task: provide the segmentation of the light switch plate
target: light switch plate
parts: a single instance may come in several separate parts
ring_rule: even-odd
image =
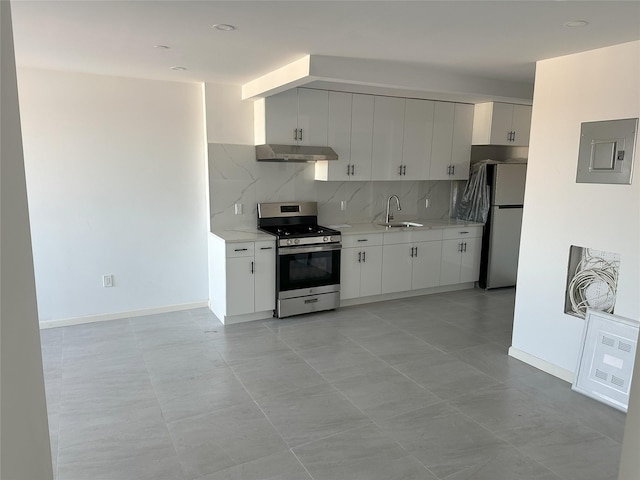
[[[633,168],[634,152],[637,140],[638,118],[592,122],[582,122],[576,181],[580,183],[626,184],[631,184],[631,177]]]

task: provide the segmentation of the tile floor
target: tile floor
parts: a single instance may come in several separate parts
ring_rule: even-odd
[[[223,327],[207,309],[203,309],[41,331],[53,457],[57,480],[351,480],[560,480],[616,480],[625,415],[571,391],[569,385],[505,355],[510,341],[514,291],[469,290],[366,305],[283,320],[273,319]]]

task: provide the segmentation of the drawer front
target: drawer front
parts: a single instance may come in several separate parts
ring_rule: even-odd
[[[481,237],[483,232],[483,227],[479,226],[473,226],[471,227],[447,228],[444,232],[444,239],[470,238]]]
[[[226,243],[226,258],[245,257],[254,256],[255,242],[241,242],[239,243]]]
[[[426,229],[422,230],[414,230],[384,233],[384,245],[394,244],[411,243],[417,242],[441,240],[443,237],[443,233],[442,229]]]
[[[382,245],[383,241],[383,234],[365,234],[361,235],[342,235],[342,244],[344,248],[357,247],[377,246]]]
[[[259,242],[255,242],[255,252],[256,254],[260,252],[270,252],[274,254],[275,254],[276,244],[275,246],[275,241],[261,241]]]

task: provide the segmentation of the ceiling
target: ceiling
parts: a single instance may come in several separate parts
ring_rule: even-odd
[[[12,0],[16,59],[19,66],[176,81],[244,84],[309,54],[389,61],[390,69],[403,64],[418,65],[462,75],[533,84],[535,61],[640,39],[640,1],[352,1],[56,1]],[[579,28],[568,28],[563,24],[574,20],[587,20],[589,25]],[[237,30],[229,32],[213,29],[212,24],[233,24]],[[174,66],[187,67],[184,71],[170,70]],[[163,44],[169,49],[153,48]]]

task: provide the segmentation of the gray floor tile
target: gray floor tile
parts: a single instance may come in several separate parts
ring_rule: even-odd
[[[392,368],[347,378],[333,383],[335,387],[339,390],[357,407],[373,420],[382,419],[440,402],[439,398]]]
[[[506,443],[468,417],[458,412],[452,407],[445,404],[437,404],[378,422],[381,428],[421,462],[439,478],[448,478],[456,474],[476,468],[491,461],[508,448]]]
[[[185,475],[189,479],[201,477],[237,465],[268,456],[287,449],[286,444],[255,404],[251,402],[220,410],[210,414],[169,422],[168,427]]]
[[[447,323],[442,321],[431,321],[420,328],[416,328],[409,331],[429,344],[448,352],[488,343],[489,340],[474,333]]]
[[[353,479],[380,480],[437,480],[423,465],[410,455],[391,438],[374,425],[367,425],[292,449],[315,480],[349,480]]]
[[[391,365],[405,363],[423,358],[425,354],[436,352],[436,348],[427,344],[424,340],[401,330],[393,330],[395,331],[377,334],[355,340],[358,344],[366,349],[370,352]]]
[[[290,447],[296,446],[316,440],[366,424],[370,423],[369,419],[330,385],[320,385],[284,394],[258,399],[258,403],[270,421]]]
[[[618,475],[618,467],[621,448],[620,444],[584,426],[573,423],[562,423],[554,421],[549,421],[538,425],[512,429],[498,433],[501,437],[516,447],[523,453],[535,459],[555,473],[568,480],[616,480]]]
[[[296,354],[292,352],[286,352],[281,354],[269,356],[261,359],[247,362],[233,367],[234,372],[252,396],[256,399],[267,396],[280,394],[316,385],[327,383],[325,379]]]
[[[153,386],[157,396],[163,415],[168,422],[196,415],[205,414],[236,405],[252,401],[251,397],[244,387],[228,367],[223,367],[198,375],[192,375],[160,382],[154,382]]]
[[[478,370],[448,354],[442,353],[426,354],[422,359],[404,364],[395,365],[396,369],[443,399],[450,399],[477,390],[491,387],[500,384],[496,380],[482,373]]]
[[[234,336],[226,336],[217,337],[209,342],[220,354],[229,365],[237,365],[245,362],[259,359],[269,355],[279,354],[292,351],[290,347],[276,335],[266,328],[258,333]]]
[[[297,353],[312,367],[326,379],[331,382],[336,381],[356,375],[375,371],[386,370],[388,365],[355,343],[353,342],[348,344],[340,344],[301,351]]]
[[[165,382],[206,373],[212,370],[228,366],[225,361],[210,342],[202,342],[168,346],[147,350],[143,355],[145,365],[153,382]]]
[[[518,380],[537,371],[535,368],[508,355],[508,347],[498,345],[494,343],[491,343],[454,351],[452,355],[497,380],[501,382],[506,382],[511,379]]]
[[[197,480],[312,480],[312,478],[290,450],[286,450],[266,457],[229,468],[213,474],[198,478]]]
[[[277,329],[277,335],[290,347],[296,351],[306,350],[321,347],[351,344],[353,342],[332,325],[316,322],[312,324],[298,324],[288,327],[282,327]]]

